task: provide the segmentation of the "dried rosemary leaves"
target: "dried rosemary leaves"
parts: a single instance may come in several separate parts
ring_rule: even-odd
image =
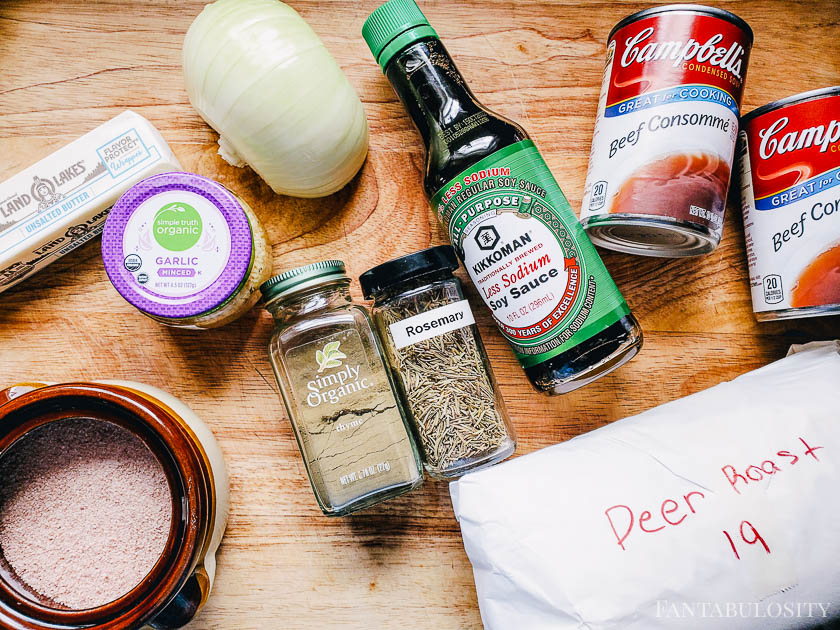
[[[363,274],[360,281],[366,296],[375,298],[374,318],[386,348],[386,353],[421,443],[427,470],[431,475],[447,478],[456,477],[469,470],[502,460],[514,451],[515,441],[469,306],[463,295],[459,281],[451,274],[458,264],[452,247],[444,246],[429,249],[381,265]]]

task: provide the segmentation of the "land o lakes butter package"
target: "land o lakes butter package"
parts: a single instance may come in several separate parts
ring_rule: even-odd
[[[180,165],[166,142],[149,121],[132,111],[126,111],[0,184],[0,293],[101,233],[108,213],[121,194],[138,181],[156,173],[181,170]]]

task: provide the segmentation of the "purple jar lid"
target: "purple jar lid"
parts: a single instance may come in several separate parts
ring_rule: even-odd
[[[191,173],[174,172],[155,175],[141,181],[126,191],[113,207],[106,221],[102,239],[102,253],[105,269],[114,287],[129,303],[149,315],[169,319],[179,319],[193,317],[215,309],[235,294],[248,273],[252,256],[252,235],[249,221],[239,201],[223,186],[207,178]]]

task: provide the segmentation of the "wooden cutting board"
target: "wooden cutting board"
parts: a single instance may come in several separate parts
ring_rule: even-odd
[[[0,296],[0,385],[31,380],[65,381],[111,377],[143,381],[177,394],[209,422],[220,441],[232,474],[232,512],[213,596],[191,629],[408,628],[481,628],[473,580],[445,484],[429,481],[415,492],[347,519],[326,519],[317,508],[267,359],[266,344],[273,323],[261,308],[222,330],[199,332],[168,329],[140,315],[114,292],[102,267],[97,240]],[[230,167],[216,154],[216,137],[189,105],[181,75],[180,52],[185,31],[204,3],[200,1],[3,0],[0,5],[0,176],[2,180],[129,107],[156,124],[186,169],[214,178],[247,198],[269,230],[276,271],[325,258],[343,258],[354,278],[372,265],[446,240],[429,210],[421,188],[422,142],[359,35],[364,18],[379,4],[375,0],[291,1],[330,49],[363,99],[371,131],[370,155],[360,175],[341,192],[321,200],[301,200],[277,196],[249,170]],[[519,456],[716,384],[784,356],[789,344],[840,336],[840,317],[759,324],[753,318],[748,290],[742,228],[737,205],[730,203],[722,246],[701,259],[664,261],[603,252],[605,262],[645,329],[645,348],[636,360],[594,384],[558,399],[535,394],[473,291],[469,294],[519,437]],[[521,123],[533,136],[573,206],[580,206],[608,32],[617,21],[651,2],[426,0],[422,6],[477,95],[487,106]],[[839,0],[759,1],[709,3],[736,11],[752,25],[756,35],[744,100],[744,111],[788,95],[840,83]]]

